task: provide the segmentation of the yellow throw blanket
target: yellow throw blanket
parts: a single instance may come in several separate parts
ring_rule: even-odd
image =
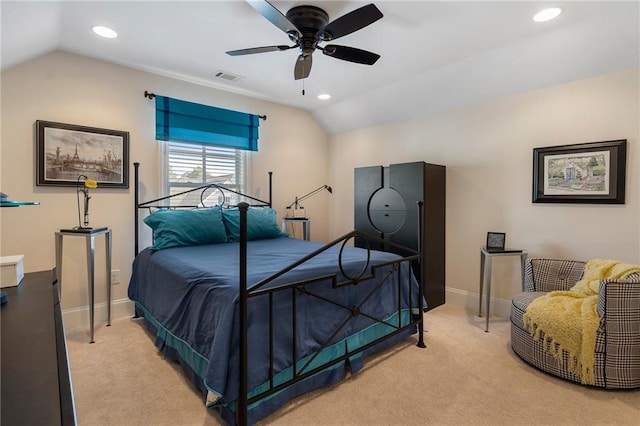
[[[562,351],[567,351],[569,358],[568,370],[578,376],[583,384],[595,384],[594,369],[596,334],[600,321],[597,311],[599,284],[601,279],[622,279],[635,272],[640,272],[640,266],[627,264],[618,261],[605,259],[593,259],[586,263],[583,279],[579,281],[568,291],[553,291],[532,301],[523,316],[524,326],[535,339],[544,338],[543,348],[553,355],[562,366],[563,362]]]

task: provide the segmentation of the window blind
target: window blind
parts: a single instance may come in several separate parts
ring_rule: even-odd
[[[167,179],[170,196],[179,193],[187,189],[214,183],[239,192],[245,192],[245,152],[237,149],[201,144],[174,142],[167,142],[166,150],[167,166]],[[222,194],[218,191],[212,189],[206,196],[206,205],[227,204],[236,204],[242,200],[234,200],[234,195],[227,193],[226,198],[222,199]],[[183,205],[199,205],[201,195],[197,192],[184,195],[182,200],[174,200]]]
[[[255,115],[204,105],[156,95],[156,140],[187,142],[229,147],[238,149],[256,151],[258,150],[258,139],[259,117]]]

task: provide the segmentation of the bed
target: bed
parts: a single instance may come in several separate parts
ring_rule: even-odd
[[[407,256],[352,247],[352,240],[366,241],[373,237],[354,231],[326,244],[294,239],[280,233],[270,203],[252,198],[233,207],[200,207],[187,215],[217,218],[214,227],[207,221],[207,229],[218,227],[218,213],[222,217],[226,238],[211,243],[179,244],[158,248],[159,227],[147,218],[167,221],[171,210],[170,197],[140,203],[138,188],[138,162],[135,169],[136,252],[128,291],[137,313],[156,336],[156,345],[165,356],[177,360],[201,392],[208,406],[219,408],[223,418],[231,424],[251,424],[272,413],[295,397],[316,388],[341,381],[347,373],[360,371],[367,355],[392,345],[412,334],[418,333],[418,347],[424,347],[422,320],[425,306],[421,290],[411,272],[410,261],[421,260],[421,253],[407,249]],[[151,212],[144,220],[153,225],[154,244],[138,253],[138,214],[143,208]],[[172,232],[183,225],[172,222],[170,226]],[[212,184],[220,192],[231,190]],[[271,227],[265,236],[259,233]],[[260,223],[262,215],[269,218]]]

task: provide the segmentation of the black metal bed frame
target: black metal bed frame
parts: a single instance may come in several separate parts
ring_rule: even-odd
[[[187,193],[201,191],[201,201],[205,191],[211,188],[236,194],[256,202],[256,204],[241,202],[236,206],[239,210],[240,226],[239,255],[240,259],[239,276],[240,344],[240,378],[239,397],[236,403],[235,419],[237,424],[243,426],[247,424],[249,404],[269,396],[387,340],[412,327],[418,327],[418,347],[425,349],[423,319],[424,310],[422,285],[418,285],[417,315],[411,311],[409,323],[403,326],[401,319],[402,303],[399,296],[397,310],[398,318],[397,324],[367,314],[361,307],[394,273],[398,274],[397,289],[400,297],[402,291],[401,266],[402,262],[409,262],[409,267],[405,269],[411,274],[411,262],[417,261],[423,269],[423,243],[420,237],[418,251],[357,231],[352,231],[325,245],[247,289],[247,212],[250,206],[272,207],[272,172],[269,172],[269,201],[264,201],[238,192],[217,184],[208,184],[176,194],[141,203],[139,201],[139,162],[134,162],[135,196],[135,253],[137,257],[139,245],[139,210],[158,208],[197,208],[203,205],[187,205],[175,206],[154,204]],[[296,353],[296,299],[297,295],[309,295],[321,301],[344,309],[348,315],[315,353],[307,355],[308,359],[299,369],[296,364],[301,360]],[[252,397],[248,397],[248,298],[267,295],[269,302],[269,389]],[[277,385],[274,384],[273,331],[273,294],[282,291],[292,291],[292,365],[293,373],[291,378]],[[314,368],[309,368],[320,352],[331,344],[332,340],[351,318],[361,315],[379,324],[384,324],[394,330],[366,344]],[[336,273],[284,284],[279,284],[265,288],[265,286],[290,271],[329,249],[340,244],[338,267],[345,280],[339,281]],[[315,293],[306,286],[312,283],[322,281],[329,281],[334,289],[374,279],[377,270],[383,267],[392,267],[381,280],[357,306],[346,306]],[[342,253],[350,239],[358,239],[366,245],[367,255],[366,264],[356,276],[348,275],[342,265]],[[370,241],[380,242],[410,254],[396,260],[370,265]],[[420,229],[423,223],[423,210],[422,201],[417,204]],[[409,291],[409,310],[413,306]]]

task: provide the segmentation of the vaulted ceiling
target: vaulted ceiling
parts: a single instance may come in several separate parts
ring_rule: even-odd
[[[640,46],[640,11],[638,2],[592,1],[496,1],[374,1],[385,17],[335,43],[378,53],[382,57],[372,66],[347,62],[315,52],[310,76],[302,81],[293,79],[294,64],[299,53],[298,49],[241,56],[228,56],[225,51],[254,47],[291,44],[286,34],[243,1],[41,1],[1,1],[1,63],[4,70],[56,49],[71,52],[309,110],[330,135],[355,129],[460,107],[515,93],[639,66]],[[270,2],[284,15],[291,7],[310,4],[323,8],[332,20],[368,3],[354,1],[274,1]],[[532,21],[534,13],[547,6],[561,6],[564,12],[556,19],[543,24]],[[100,39],[89,30],[94,25],[107,25],[119,33],[116,39]],[[237,82],[215,77],[219,71],[240,77]],[[329,93],[332,97],[328,102],[316,99],[319,93]]]

